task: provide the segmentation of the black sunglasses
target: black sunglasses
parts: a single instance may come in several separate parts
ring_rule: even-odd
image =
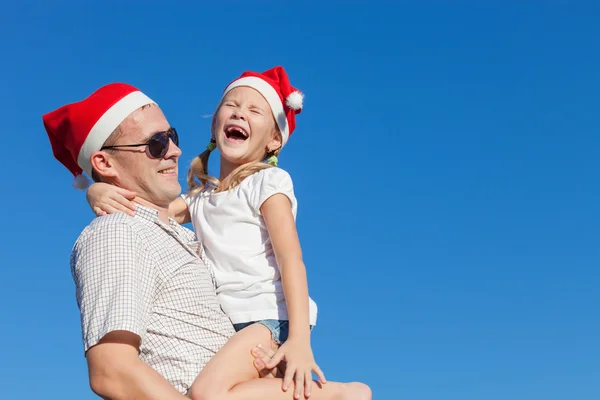
[[[176,129],[171,127],[166,131],[158,132],[151,136],[146,143],[124,145],[104,146],[99,150],[112,149],[116,149],[126,147],[133,147],[148,146],[148,151],[151,157],[157,159],[164,157],[169,148],[170,140],[177,146],[179,145],[178,136]]]

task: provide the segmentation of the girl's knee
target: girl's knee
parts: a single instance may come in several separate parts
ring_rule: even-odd
[[[222,392],[228,390],[228,387],[221,387],[224,385],[214,385],[214,379],[210,376],[205,376],[201,375],[197,377],[188,391],[187,396],[193,400],[216,400],[222,398]]]
[[[198,385],[194,384],[190,389],[186,395],[193,400],[217,400],[219,396],[217,393],[212,392],[210,388],[203,385]]]
[[[211,359],[200,373],[189,390],[187,396],[193,400],[219,400],[237,384],[260,377],[259,371],[254,367],[252,350],[257,344],[261,344],[266,350],[270,344],[269,340],[271,336],[270,331],[262,325],[255,324],[243,329],[231,338],[221,350]]]

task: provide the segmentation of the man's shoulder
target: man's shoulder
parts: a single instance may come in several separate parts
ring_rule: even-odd
[[[111,229],[117,227],[121,227],[125,226],[129,227],[133,230],[140,231],[146,230],[147,226],[143,222],[142,220],[133,216],[128,215],[122,212],[116,212],[116,213],[105,215],[106,216],[97,217],[85,228],[91,230],[96,230]]]
[[[95,240],[99,238],[105,238],[108,240],[120,240],[126,237],[144,236],[145,231],[149,228],[139,219],[120,212],[103,216],[97,217],[88,224],[83,230],[75,243],[75,247],[90,240]]]
[[[95,218],[84,228],[71,249],[70,259],[71,269],[76,268],[76,265],[86,266],[95,264],[98,260],[105,260],[107,256],[118,254],[122,257],[127,254],[152,254],[153,250],[148,239],[151,235],[150,227],[139,218],[128,216],[122,212]]]

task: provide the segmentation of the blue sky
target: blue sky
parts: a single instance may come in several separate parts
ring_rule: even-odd
[[[174,2],[28,1],[3,4],[0,28],[0,114],[6,142],[0,206],[8,213],[0,231],[3,266],[0,270],[0,398],[94,399],[88,385],[73,284],[68,263],[71,246],[92,216],[83,193],[72,189],[69,172],[53,158],[40,115],[68,102],[81,99],[103,84],[120,80],[137,86],[158,101],[182,140],[181,176],[209,138],[209,118],[225,85],[245,70],[263,70],[283,64],[294,85],[306,93],[305,108],[279,163],[293,176],[299,204],[298,227],[308,270],[311,295],[319,305],[319,323],[313,334],[315,357],[330,380],[360,380],[371,385],[376,399],[443,400],[588,400],[600,398],[600,290],[600,216],[598,111],[600,87],[600,6],[588,1],[416,2],[252,2]]]

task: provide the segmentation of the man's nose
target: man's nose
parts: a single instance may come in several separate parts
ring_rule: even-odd
[[[172,139],[169,139],[169,146],[167,151],[164,157],[165,159],[176,157],[178,158],[182,153],[181,149],[174,143]]]

